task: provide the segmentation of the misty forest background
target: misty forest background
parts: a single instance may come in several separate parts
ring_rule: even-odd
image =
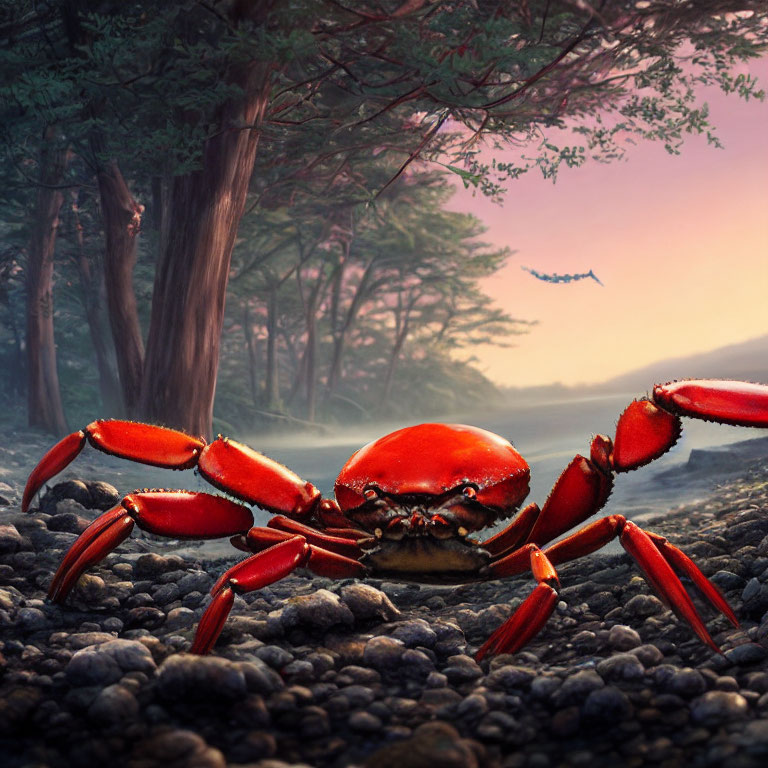
[[[630,140],[657,140],[676,153],[688,133],[702,133],[718,144],[694,89],[711,83],[744,98],[762,97],[751,77],[733,74],[739,62],[764,54],[768,40],[768,8],[757,0],[665,0],[601,3],[383,0],[360,3],[308,0],[167,3],[59,0],[46,3],[4,1],[0,18],[0,131],[5,158],[0,167],[0,406],[6,414],[27,412],[29,425],[60,436],[94,418],[125,417],[161,423],[206,436],[297,424],[427,416],[494,401],[498,390],[472,365],[474,344],[509,344],[536,321],[492,307],[480,284],[501,269],[510,252],[485,246],[481,221],[445,207],[457,180],[499,200],[514,193],[514,179],[531,170],[554,179],[560,166],[619,159]],[[579,142],[566,146],[553,143],[552,131],[569,125]],[[478,151],[485,141],[500,159],[487,165]]]

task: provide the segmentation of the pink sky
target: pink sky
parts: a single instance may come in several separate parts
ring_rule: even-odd
[[[745,101],[714,89],[703,92],[724,150],[707,145],[705,137],[688,137],[679,157],[667,154],[660,143],[643,143],[630,148],[627,161],[604,165],[592,162],[577,170],[562,169],[555,185],[533,171],[511,184],[502,208],[461,188],[452,199],[452,209],[472,212],[487,225],[486,242],[516,250],[507,267],[484,285],[488,294],[514,317],[540,321],[527,336],[516,337],[517,346],[508,350],[489,347],[475,349],[482,371],[498,384],[518,386],[554,383],[597,382],[664,358],[701,352],[768,333],[768,102]],[[542,272],[577,273],[593,269],[605,288],[590,280],[567,284],[543,283],[520,269],[521,264]],[[768,90],[768,58],[749,68]]]

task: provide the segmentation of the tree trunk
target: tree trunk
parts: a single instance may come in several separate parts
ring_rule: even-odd
[[[367,265],[350,304],[345,314],[343,322],[338,326],[334,335],[334,340],[331,363],[328,376],[324,402],[327,407],[337,387],[341,377],[341,368],[347,339],[364,301],[368,294],[368,287],[373,271],[374,262],[373,258]]]
[[[269,290],[267,303],[266,342],[266,364],[265,393],[266,409],[271,410],[281,410],[279,391],[279,374],[277,356],[277,312],[278,306],[277,287],[271,286]]]
[[[100,269],[94,270],[86,252],[82,226],[80,222],[76,197],[72,203],[72,211],[74,216],[77,247],[77,264],[79,277],[83,293],[83,298],[90,335],[96,358],[99,381],[99,387],[103,410],[98,416],[118,418],[125,415],[113,352],[105,335],[102,320],[102,313],[106,295],[103,277]]]
[[[243,303],[243,326],[244,338],[248,355],[248,368],[252,401],[254,408],[260,407],[256,370],[257,372],[257,361],[254,336],[250,318],[249,305],[247,298]]]
[[[203,150],[202,169],[174,178],[169,207],[168,236],[156,272],[140,408],[143,418],[211,437],[213,406],[226,288],[232,251],[239,222],[243,212],[257,149],[260,125],[267,105],[270,68],[262,64],[251,64],[237,83],[243,88],[242,101],[224,111],[221,132],[206,141]]]
[[[395,341],[393,346],[385,375],[381,398],[378,410],[383,410],[390,400],[394,376],[399,359],[400,353],[408,335],[411,311],[418,300],[418,296],[410,296],[406,306],[403,311],[401,296],[399,294],[396,312],[396,322]]]
[[[64,200],[64,190],[53,188],[61,184],[68,159],[68,151],[62,147],[55,147],[55,130],[50,127],[45,130],[40,157],[40,173],[41,185],[37,191],[26,273],[27,303],[26,333],[28,384],[28,422],[31,427],[39,427],[59,437],[64,435],[68,430],[63,410],[57,374],[53,319],[53,259],[60,211]]]
[[[98,181],[106,240],[105,275],[108,314],[113,337],[124,404],[128,416],[134,416],[137,410],[141,389],[144,353],[132,277],[133,269],[136,262],[136,243],[144,207],[135,201],[116,163],[112,163],[98,171]]]

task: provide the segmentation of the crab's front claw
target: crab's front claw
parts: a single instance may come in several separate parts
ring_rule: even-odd
[[[26,513],[32,500],[36,494],[49,479],[64,469],[80,452],[85,444],[86,434],[84,429],[65,437],[49,449],[29,476],[22,498],[21,511]]]
[[[73,544],[57,570],[49,587],[48,596],[53,602],[63,602],[85,570],[102,559],[130,535],[134,525],[134,521],[122,505],[118,505],[93,521]]]

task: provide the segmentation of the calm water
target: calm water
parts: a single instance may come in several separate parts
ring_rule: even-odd
[[[577,453],[588,454],[591,436],[599,432],[613,436],[617,417],[637,393],[578,400],[562,401],[510,408],[502,412],[479,414],[462,414],[446,420],[473,424],[491,430],[509,439],[531,465],[531,492],[528,499],[542,505],[559,474]],[[637,518],[645,514],[661,512],[704,495],[701,486],[693,487],[684,484],[671,495],[668,485],[662,488],[654,478],[659,471],[685,462],[692,448],[714,447],[768,434],[768,430],[747,429],[687,419],[679,442],[666,455],[647,467],[617,477],[613,494],[600,514],[622,513]],[[401,422],[342,429],[326,435],[312,434],[256,437],[244,435],[233,436],[290,467],[301,476],[315,484],[324,494],[331,496],[336,475],[349,456],[362,445],[405,424]],[[96,476],[114,483],[122,493],[138,487],[180,487],[196,490],[211,490],[209,486],[191,471],[172,472],[107,458],[105,465],[115,473],[111,477],[104,474],[104,464],[91,448],[72,468],[81,476],[95,477],[89,470],[97,470]],[[228,545],[210,542],[205,545],[210,554],[227,551]],[[257,524],[264,524],[268,518],[265,513],[255,509]],[[87,467],[89,456],[95,465]],[[618,543],[609,550],[619,551]]]

